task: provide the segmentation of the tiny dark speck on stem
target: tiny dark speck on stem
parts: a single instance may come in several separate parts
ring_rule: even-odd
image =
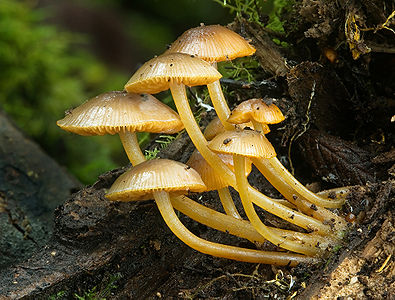
[[[170,67],[174,66],[172,65],[174,64],[170,64]]]
[[[313,204],[309,207],[315,211],[319,210],[318,209],[316,205],[314,204]]]
[[[186,166],[185,169],[185,170],[189,170],[191,167],[190,166]]]
[[[226,145],[231,142],[231,139],[229,138],[227,138],[223,140],[223,144]]]

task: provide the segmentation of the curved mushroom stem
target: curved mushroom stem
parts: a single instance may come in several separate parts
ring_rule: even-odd
[[[330,211],[319,206],[313,205],[307,201],[301,198],[299,194],[295,193],[294,189],[286,183],[282,177],[277,175],[274,169],[272,169],[270,164],[263,164],[264,160],[262,159],[253,159],[253,163],[267,180],[289,201],[295,205],[303,212],[327,224],[333,224],[336,229],[335,231],[344,230],[346,223],[343,218],[342,218]]]
[[[207,147],[207,141],[204,137],[198,125],[190,108],[186,93],[185,85],[172,82],[171,81],[170,86],[171,93],[181,119],[187,132],[193,143],[197,149],[203,157],[217,173],[220,176],[233,187],[236,186],[235,178],[233,173],[227,165],[213,152]]]
[[[262,235],[258,233],[249,221],[235,219],[234,217],[224,214],[200,204],[185,196],[179,196],[175,197],[171,197],[171,201],[174,208],[194,220],[211,228],[237,236],[248,240],[254,243],[256,242],[263,243],[265,240]],[[328,247],[333,241],[325,237],[320,236],[313,233],[309,234],[272,227],[268,227],[277,234],[283,237],[297,242],[315,244],[319,243],[322,248]]]
[[[242,219],[242,218],[238,212],[236,207],[234,203],[228,187],[223,187],[225,188],[218,189],[219,198],[220,198],[222,205],[227,215],[231,216],[237,219]]]
[[[280,177],[286,182],[288,186],[292,187],[293,190],[304,199],[316,205],[328,208],[337,208],[341,207],[344,203],[344,199],[334,200],[330,200],[323,198],[309,190],[296,179],[280,162],[276,157],[266,159],[261,159],[261,167],[260,171],[267,174],[263,176],[269,175],[274,172],[271,176]],[[256,130],[263,132],[262,124],[253,120],[252,121],[253,125]],[[274,187],[282,194],[282,186],[279,185],[278,187]]]
[[[123,132],[119,132],[119,135],[124,148],[129,160],[132,164],[134,166],[143,162],[146,160],[140,148],[135,132],[125,131]]]
[[[221,86],[220,85],[220,81],[218,80],[208,85],[207,86],[208,90],[212,103],[217,114],[221,122],[226,130],[234,130],[235,126],[228,122],[227,123],[227,118],[228,120],[230,114],[230,110],[224,97]]]
[[[296,265],[299,263],[313,263],[317,262],[317,259],[296,254],[288,253],[255,250],[242,248],[215,243],[207,241],[198,237],[189,231],[180,221],[174,211],[168,193],[162,191],[158,191],[153,194],[162,217],[167,225],[177,237],[190,247],[203,253],[218,257],[254,263],[260,263],[278,265]]]
[[[207,85],[208,90],[212,103],[217,114],[222,124],[226,130],[234,130],[235,126],[227,121],[229,117],[231,112],[228,105],[223,93],[219,80],[217,80],[212,83]],[[216,69],[217,69],[217,64],[218,63],[214,62],[210,64]]]
[[[263,161],[263,165],[270,164],[272,168],[276,171],[276,173],[280,175],[289,186],[292,186],[296,193],[297,193],[302,197],[308,201],[317,205],[328,208],[340,208],[344,203],[344,199],[335,199],[333,200],[325,199],[314,193],[309,190],[296,179],[280,162],[276,157],[274,157],[267,160],[267,162]]]
[[[256,212],[250,199],[250,194],[248,190],[248,183],[247,179],[245,175],[245,158],[240,155],[233,155],[233,159],[234,161],[236,178],[239,189],[240,197],[245,211],[249,219],[256,230],[266,239],[272,243],[280,247],[296,252],[301,253],[312,256],[317,254],[319,251],[319,247],[316,247],[316,244],[312,245],[302,245],[286,239],[282,237],[277,235],[266,226],[262,222]]]
[[[170,89],[176,106],[181,119],[187,132],[197,149],[218,175],[222,177],[229,185],[236,189],[237,189],[236,179],[234,174],[228,166],[213,152],[207,147],[207,142],[195,120],[187,99],[185,87],[183,84],[179,84],[172,82],[170,85]],[[321,234],[327,235],[332,233],[331,228],[315,219],[293,210],[283,205],[264,195],[255,189],[248,185],[248,189],[251,199],[255,204],[287,221],[306,229],[314,231]]]

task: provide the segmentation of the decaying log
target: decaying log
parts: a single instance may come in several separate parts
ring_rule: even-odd
[[[311,279],[307,289],[303,290],[297,299],[333,299],[334,295],[337,297],[355,299],[392,299],[395,294],[395,267],[393,257],[395,250],[394,230],[395,228],[395,214],[393,209],[386,212],[383,206],[381,205],[380,213],[373,219],[369,216],[365,219],[370,221],[363,224],[357,225],[348,238],[349,242],[340,253],[334,255],[333,259],[320,274],[315,274]],[[377,201],[375,205],[379,205],[387,201],[387,207],[393,207],[395,203],[394,193],[395,191],[395,181],[389,181],[381,186],[377,192]]]
[[[55,210],[55,232],[45,246],[40,249],[28,259],[2,270],[0,274],[0,299],[46,299],[51,296],[60,294],[65,298],[72,298],[74,293],[81,295],[95,287],[102,293],[111,278],[116,278],[116,288],[111,289],[111,298],[116,299],[134,298],[138,299],[160,297],[178,297],[182,298],[194,296],[209,297],[230,297],[234,299],[244,299],[253,295],[277,295],[285,298],[289,291],[269,282],[277,271],[269,266],[259,266],[210,257],[190,249],[180,242],[166,227],[156,207],[152,201],[125,203],[111,203],[104,198],[105,191],[124,170],[120,169],[103,174],[93,186],[81,189]],[[183,222],[195,233],[210,240],[246,247],[256,247],[250,243],[206,228],[193,222],[187,218],[182,217]],[[381,221],[390,202],[386,201],[393,191],[387,186],[387,192],[373,209],[374,213],[368,216],[369,220]],[[364,199],[367,194],[373,204],[379,190],[376,186],[356,188],[353,193],[353,199]],[[189,139],[182,139],[174,144],[176,151],[170,150],[171,155],[182,159],[182,155],[189,151]],[[303,266],[294,269],[282,268],[282,273],[291,273],[297,281],[302,271],[309,273],[315,268]],[[219,208],[211,192],[202,196],[201,201],[212,207]],[[260,181],[255,174],[251,181],[255,185]],[[373,225],[369,232],[373,234],[378,227]],[[104,297],[109,294],[100,294]]]
[[[40,149],[40,147],[20,132],[4,113],[0,111],[0,270],[7,266],[30,257],[31,253],[46,244],[51,235],[52,229],[53,211],[59,205],[70,195],[72,190],[78,187],[79,183],[74,179],[54,161]]]

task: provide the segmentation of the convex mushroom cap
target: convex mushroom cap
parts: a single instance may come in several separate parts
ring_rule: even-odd
[[[258,132],[253,130],[237,130],[235,131],[227,131],[220,134],[215,137],[209,142],[208,147],[213,151],[219,153],[223,153],[241,155],[247,157],[266,158],[270,158],[276,156],[276,153],[272,145],[265,136]]]
[[[165,54],[155,57],[144,64],[130,79],[125,86],[125,89],[129,92],[141,93],[142,92],[153,94],[169,89],[170,83],[183,84],[189,86],[205,85],[220,79],[222,76],[219,72],[208,63],[199,58],[189,55],[181,53],[171,53],[169,54]]]
[[[67,113],[65,117],[57,122],[58,126],[67,131],[86,136],[93,135],[115,134],[120,132],[131,131],[135,131],[139,132],[143,131],[157,133],[175,133],[183,129],[183,125],[177,113],[169,107],[161,102],[151,95],[147,94],[140,94],[128,93],[121,91],[113,91],[101,94],[93,98],[76,108]]]
[[[183,33],[177,40],[173,42],[169,49],[164,53],[170,53],[179,52],[197,56],[206,61],[211,63],[215,62],[219,62],[227,60],[232,60],[239,57],[249,56],[255,53],[255,48],[248,43],[243,37],[223,26],[219,25],[209,25],[207,26],[203,25],[198,27],[192,28]]]
[[[165,159],[156,159],[141,163],[132,168],[120,176],[111,187],[106,196],[110,200],[122,201],[143,200],[152,199],[152,193],[155,191],[165,191],[170,193],[183,194],[190,192],[201,192],[207,190],[199,174],[192,168],[182,163],[176,161]]]
[[[250,99],[239,104],[232,112],[230,116],[227,121],[234,124],[239,124],[254,120],[260,123],[265,124],[275,124],[283,121],[285,118],[279,108],[274,104],[267,105],[262,99]]]

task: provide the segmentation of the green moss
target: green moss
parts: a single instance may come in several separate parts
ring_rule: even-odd
[[[66,292],[64,291],[60,291],[55,294],[48,297],[48,300],[56,300],[61,299],[65,296]]]
[[[85,37],[60,31],[52,25],[45,25],[43,22],[49,11],[45,11],[29,6],[30,1],[1,0],[0,5],[0,105],[28,135],[32,137],[54,157],[58,159],[61,163],[68,166],[79,179],[86,183],[92,183],[101,172],[106,171],[119,165],[114,156],[109,156],[110,150],[118,149],[115,153],[123,153],[118,140],[112,139],[110,146],[104,145],[103,140],[86,140],[82,138],[77,143],[73,143],[75,138],[59,129],[56,125],[56,120],[62,118],[65,110],[77,106],[90,97],[105,91],[119,89],[127,77],[109,70],[90,54],[82,51],[77,51],[75,45],[85,44]]]
[[[108,279],[105,281],[100,283],[99,285],[92,288],[87,291],[83,292],[82,296],[77,294],[78,293],[74,293],[74,299],[81,300],[106,300],[113,290],[117,289],[119,287],[115,284],[123,277],[120,273],[115,273],[117,274],[110,275]]]

